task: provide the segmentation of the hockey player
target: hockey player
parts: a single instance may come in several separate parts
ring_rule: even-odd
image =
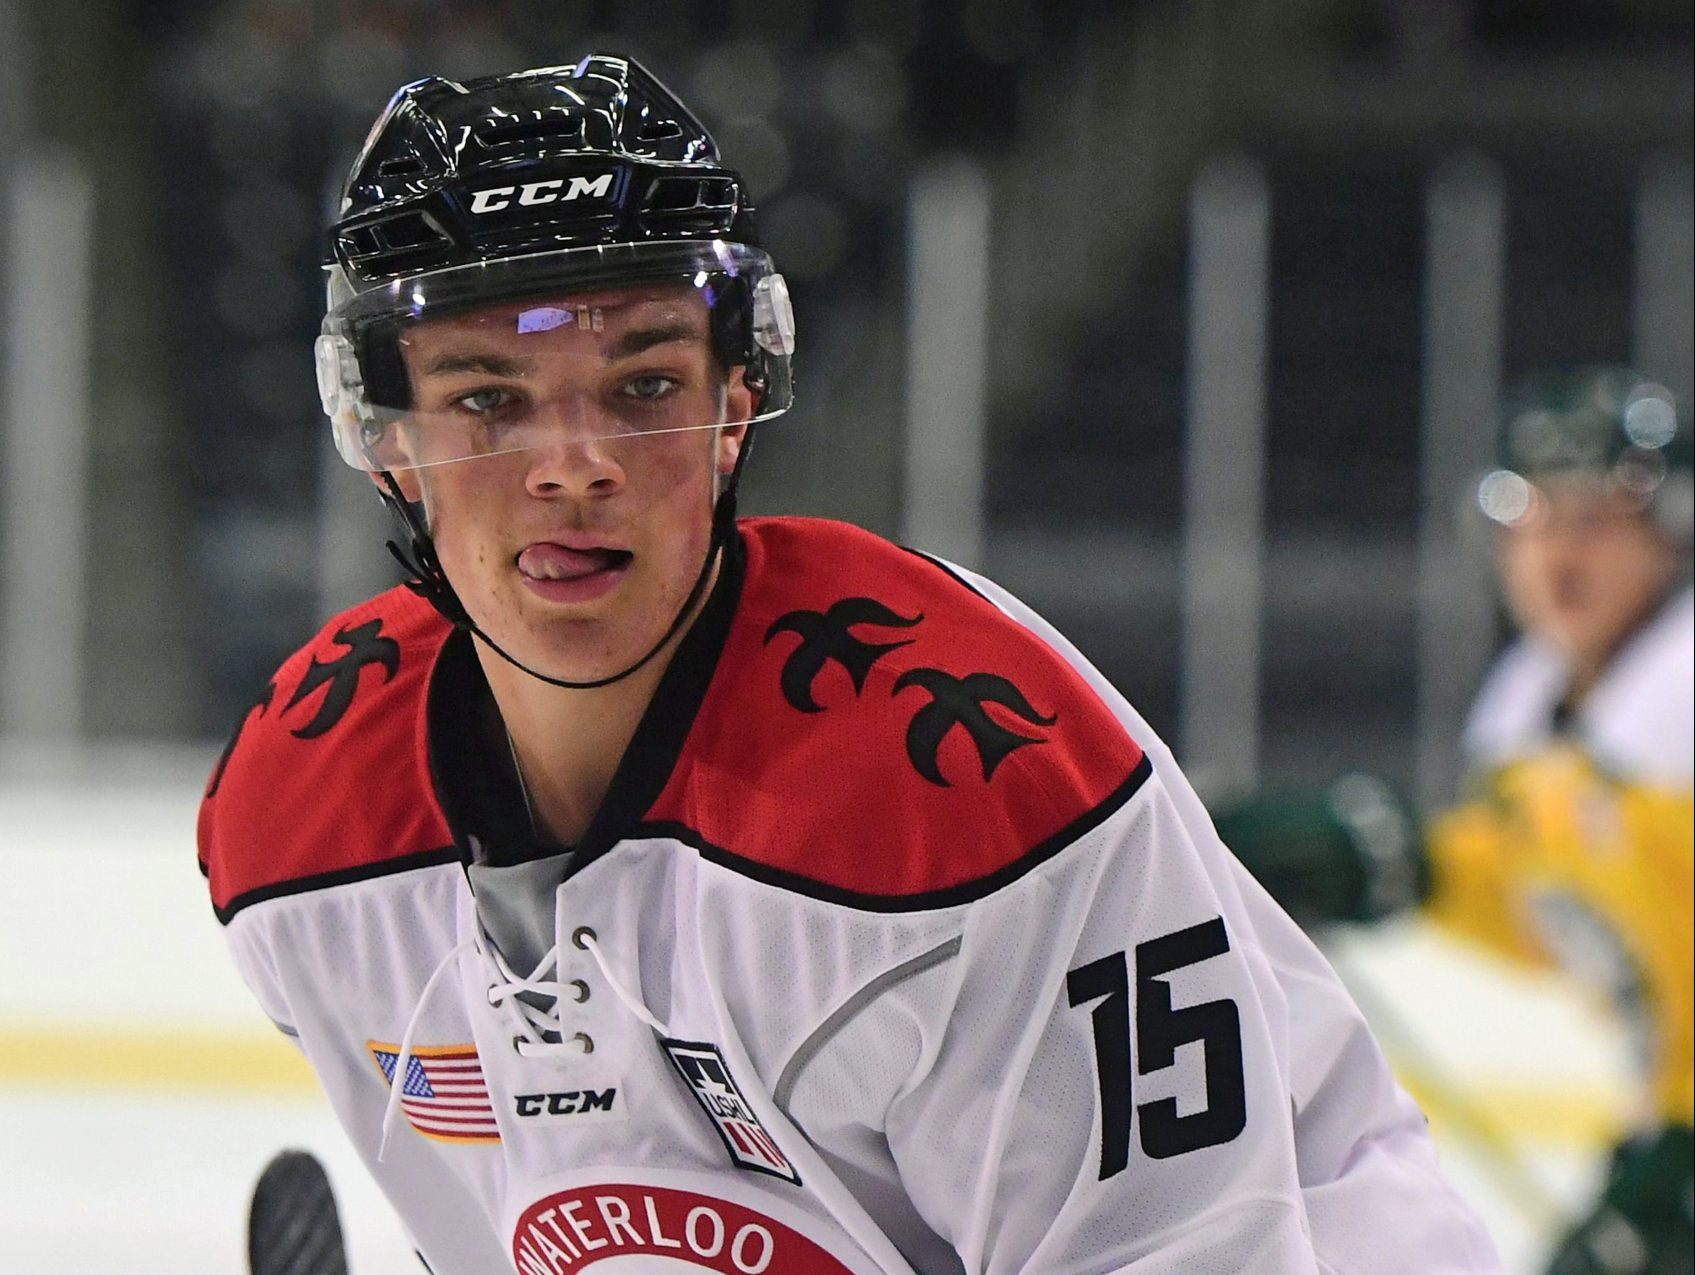
[[[1359,1014],[1313,946],[1226,853],[1164,745],[1062,637],[991,582],[838,523],[734,517],[735,488],[755,425],[789,407],[794,326],[782,280],[754,237],[745,190],[690,112],[636,63],[595,55],[575,65],[471,82],[425,79],[398,92],[357,158],[330,238],[329,307],[318,349],[321,389],[342,456],[370,473],[402,521],[410,582],[339,617],[276,673],[210,779],[199,830],[202,858],[236,963],[266,1011],[306,1054],[347,1131],[436,1275],[562,1275],[614,1257],[617,1269],[795,1273],[1078,1272],[1453,1275],[1499,1269],[1488,1236],[1438,1174],[1420,1113],[1393,1081]]]
[[[1494,523],[1499,579],[1522,636],[1500,656],[1477,697],[1465,734],[1473,794],[1420,831],[1356,776],[1325,798],[1265,797],[1220,814],[1219,833],[1292,912],[1312,920],[1371,919],[1419,902],[1447,929],[1516,961],[1564,966],[1612,999],[1639,1039],[1643,1078],[1640,1127],[1617,1148],[1600,1201],[1557,1247],[1553,1275],[1686,1275],[1695,1265],[1691,1170],[1695,1159],[1695,970],[1695,607],[1688,581],[1691,528],[1690,438],[1668,391],[1621,367],[1588,367],[1540,373],[1516,392],[1504,418],[1502,467],[1481,481],[1477,503]]]

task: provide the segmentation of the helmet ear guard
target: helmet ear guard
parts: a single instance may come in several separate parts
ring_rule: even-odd
[[[795,321],[786,281],[781,274],[773,273],[758,279],[752,287],[752,311],[745,340],[740,343],[740,348],[746,351],[744,382],[756,391],[762,408],[776,394],[786,403],[792,396],[789,360],[795,349]]]
[[[755,344],[772,355],[791,356],[795,348],[795,320],[786,280],[779,274],[772,274],[758,281],[754,290],[753,337]]]
[[[794,318],[786,282],[780,274],[768,273],[750,282],[747,278],[720,272],[709,277],[705,285],[710,308],[714,353],[726,367],[742,366],[749,369],[749,382],[758,376],[762,383],[769,380],[767,365],[775,358],[786,358],[794,352]]]
[[[362,376],[352,342],[339,335],[321,334],[314,343],[316,380],[322,411],[333,421],[345,413],[356,413],[362,398]]]
[[[322,409],[332,423],[332,436],[345,462],[356,468],[371,469],[369,458],[349,454],[348,448],[355,438],[374,446],[373,431],[381,432],[372,413],[364,390],[365,380],[357,352],[352,341],[343,335],[324,333],[315,340],[314,349],[317,385]]]
[[[374,472],[391,467],[374,452],[389,427],[377,416],[376,406],[402,412],[409,405],[410,388],[397,340],[374,327],[358,333],[359,343],[340,333],[322,333],[314,344],[318,391],[322,408],[332,424],[332,432],[339,452],[351,467]]]

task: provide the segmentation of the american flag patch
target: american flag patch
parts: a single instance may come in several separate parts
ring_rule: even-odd
[[[498,1142],[500,1136],[476,1048],[471,1044],[414,1048],[410,1053],[403,1080],[400,1105],[412,1126],[421,1134],[431,1139],[454,1142]],[[386,1082],[392,1087],[400,1051],[399,1045],[368,1040],[367,1047]]]

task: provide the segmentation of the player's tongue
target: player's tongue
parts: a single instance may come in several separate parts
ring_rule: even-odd
[[[577,550],[547,541],[528,545],[519,555],[517,561],[520,570],[526,575],[538,580],[568,580],[581,578],[602,570],[620,565],[632,556],[628,551],[609,549]]]

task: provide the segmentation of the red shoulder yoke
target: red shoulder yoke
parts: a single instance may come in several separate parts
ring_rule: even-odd
[[[286,661],[245,716],[210,779],[199,817],[200,856],[218,915],[226,921],[243,906],[267,897],[457,856],[429,774],[425,705],[429,675],[450,628],[425,602],[398,587],[335,618],[313,641]]]
[[[944,905],[985,893],[1067,845],[1126,801],[1149,772],[1143,752],[1079,673],[1047,644],[941,565],[852,526],[806,519],[749,519],[741,523],[748,567],[739,611],[683,754],[648,816],[652,830],[674,834],[740,871],[857,906],[902,909]]]

